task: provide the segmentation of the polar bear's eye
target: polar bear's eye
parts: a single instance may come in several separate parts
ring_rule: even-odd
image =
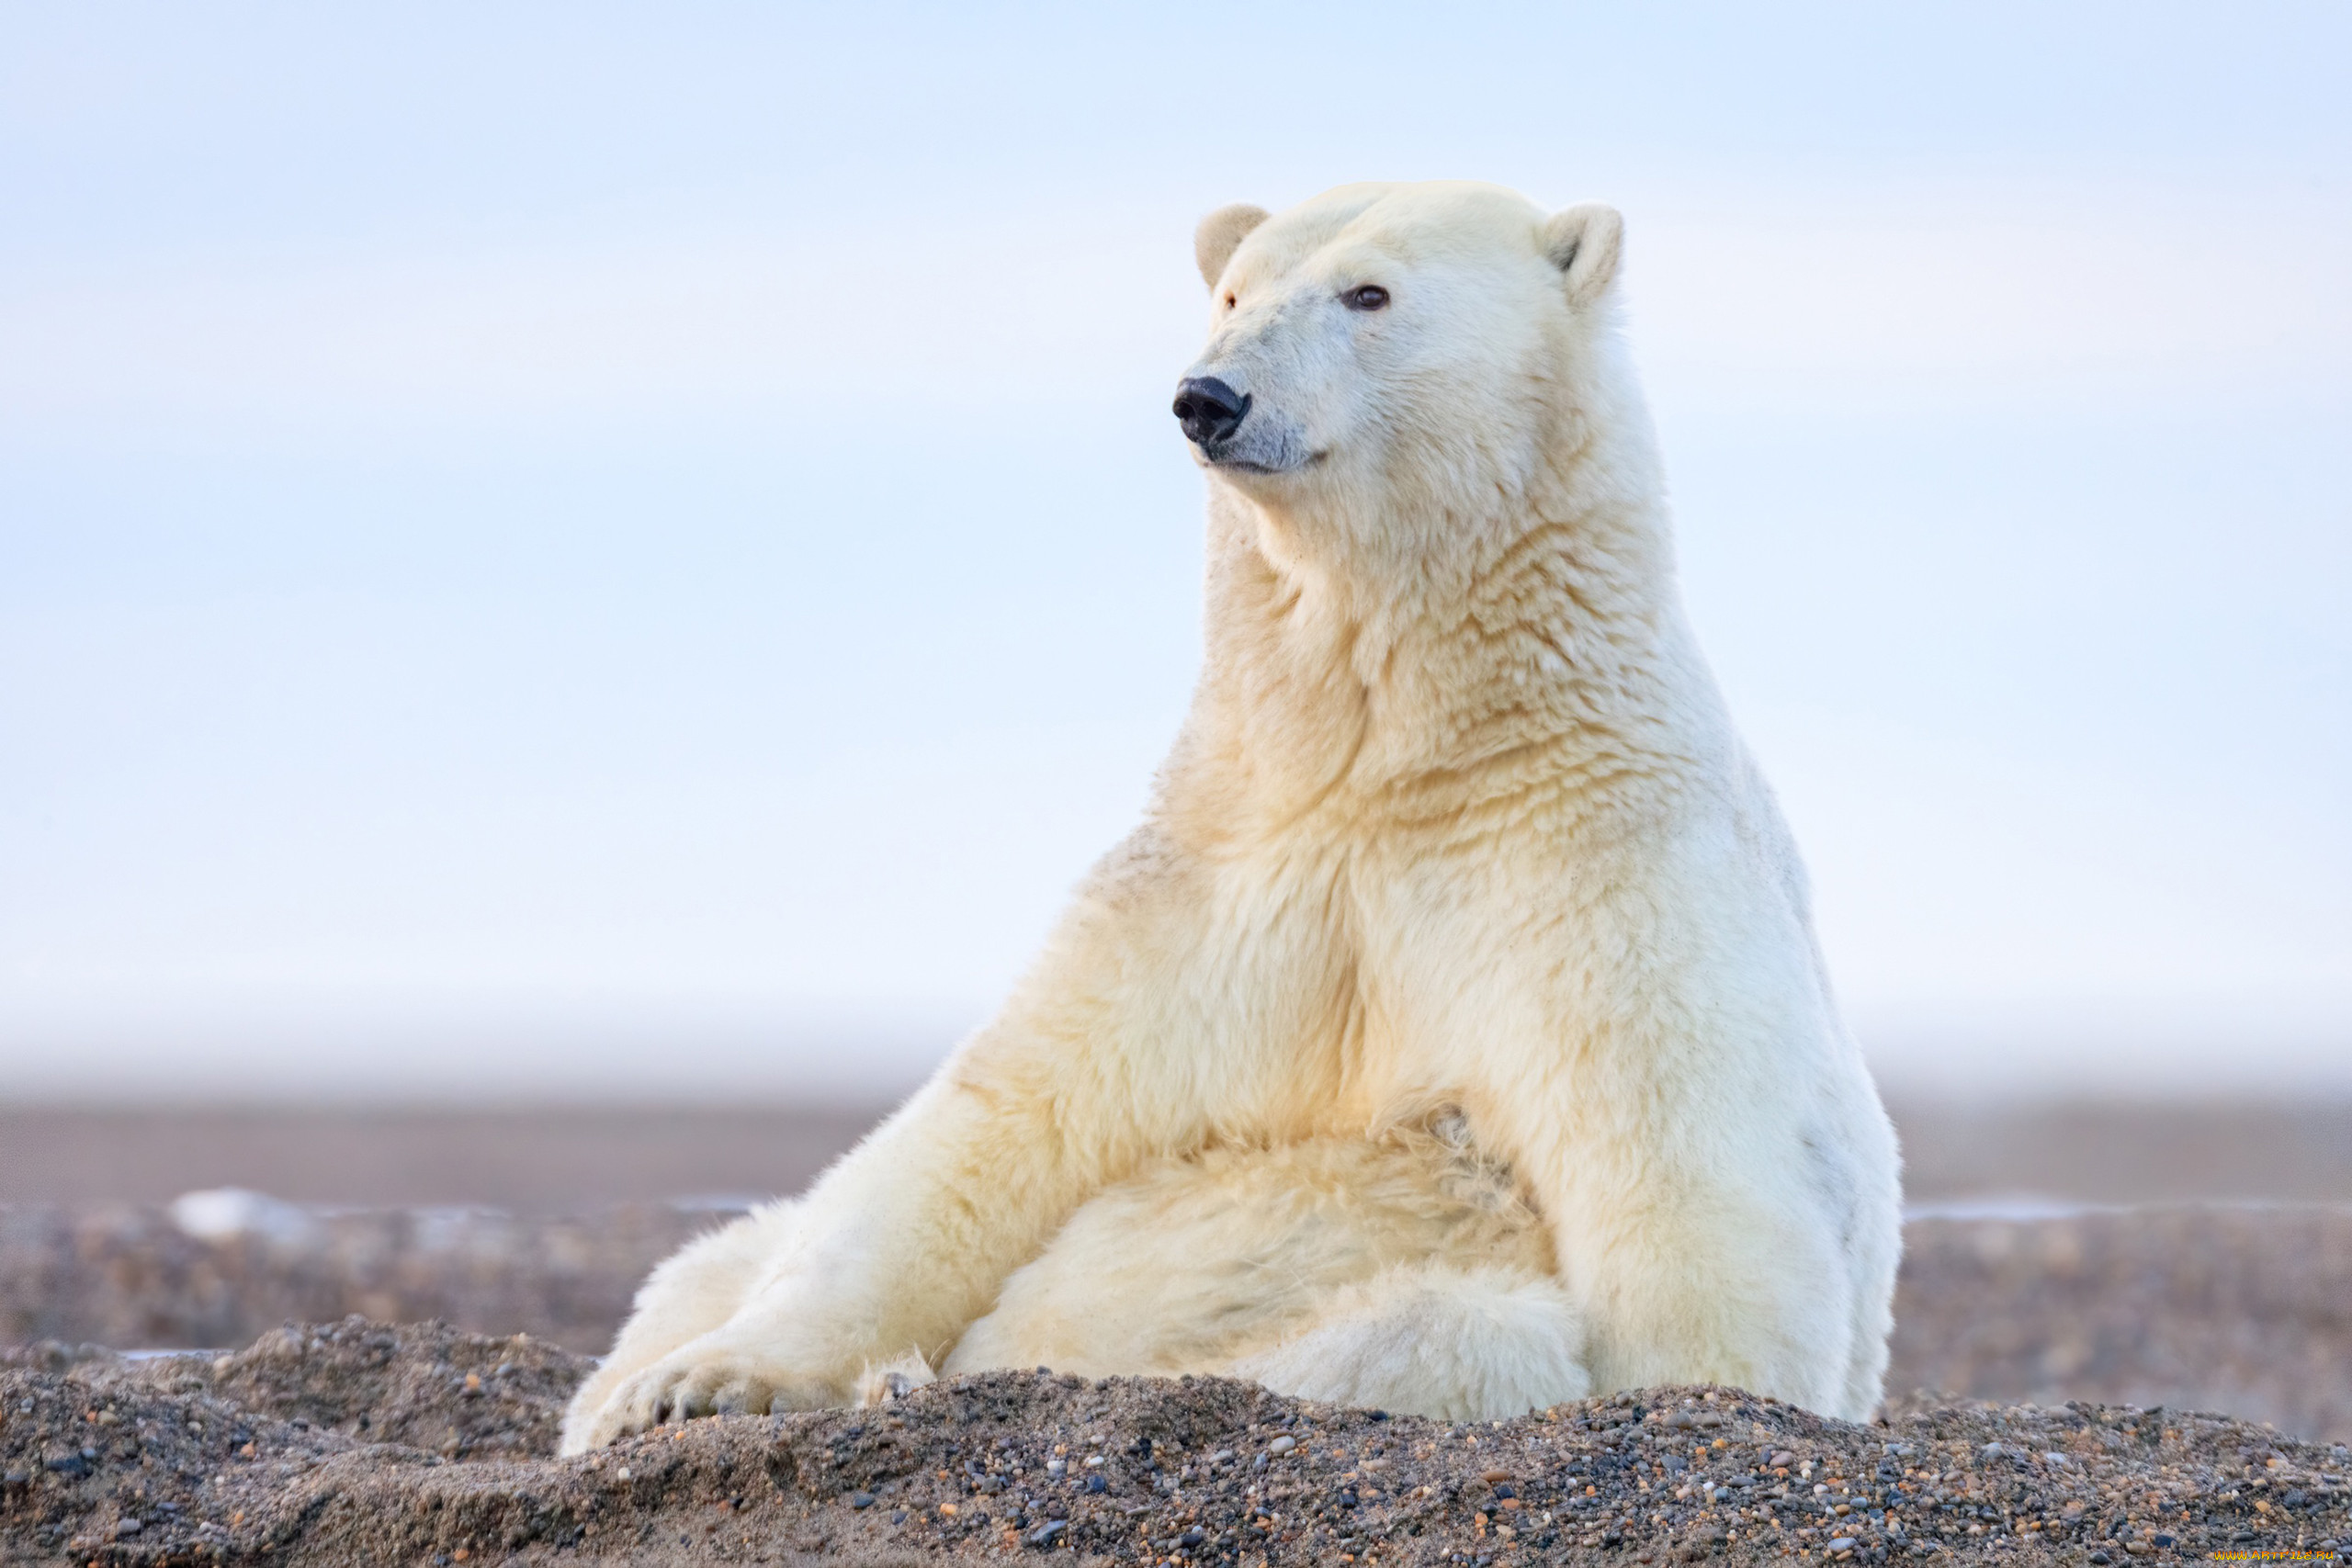
[[[1389,291],[1376,285],[1363,285],[1342,295],[1343,303],[1350,309],[1362,311],[1371,311],[1384,309],[1389,302]]]
[[[1230,310],[1237,304],[1237,296],[1231,292],[1227,292],[1224,298],[1224,305]]]

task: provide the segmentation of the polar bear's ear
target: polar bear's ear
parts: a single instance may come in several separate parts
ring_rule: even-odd
[[[1230,205],[1213,211],[1202,220],[1195,231],[1195,257],[1205,284],[1214,288],[1231,256],[1244,238],[1271,216],[1264,209],[1245,203]]]
[[[1543,245],[1547,257],[1562,270],[1570,302],[1587,306],[1599,299],[1612,281],[1620,260],[1623,225],[1620,213],[1606,204],[1592,201],[1566,209],[1550,219],[1543,229]]]

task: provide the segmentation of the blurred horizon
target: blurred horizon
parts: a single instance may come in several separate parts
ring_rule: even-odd
[[[867,1104],[908,1087],[1010,987],[1078,876],[1133,823],[1197,664],[1200,486],[1164,405],[1204,318],[1191,226],[1225,201],[1283,206],[1355,178],[1490,178],[1553,205],[1599,197],[1627,215],[1626,328],[1661,427],[1690,615],[1807,855],[1831,975],[1891,1093],[2352,1095],[2352,106],[2339,82],[2352,16],[2332,6],[1498,7],[1445,20],[1398,6],[1276,7],[1234,29],[1063,6],[300,8],[0,6],[0,1099],[14,1102],[733,1099]]]

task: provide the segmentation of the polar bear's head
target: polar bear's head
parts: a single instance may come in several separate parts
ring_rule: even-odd
[[[1210,341],[1181,382],[1173,409],[1201,466],[1252,501],[1286,513],[1386,513],[1393,525],[1400,498],[1415,511],[1457,512],[1457,497],[1519,493],[1559,426],[1563,389],[1573,387],[1610,314],[1623,227],[1615,210],[1595,203],[1548,215],[1515,193],[1484,185],[1440,183],[1343,186],[1274,217],[1250,206],[1227,207],[1203,220],[1196,237],[1197,260],[1213,293]]]

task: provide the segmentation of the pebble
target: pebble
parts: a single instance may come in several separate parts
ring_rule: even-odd
[[[1297,1446],[1297,1439],[1294,1437],[1286,1434],[1276,1438],[1268,1445],[1268,1451],[1275,1456],[1284,1455],[1294,1450]]]
[[[862,1510],[872,1506],[876,1500],[875,1496],[870,1493],[861,1490],[852,1494],[849,1499],[850,1505],[854,1509]]]
[[[1025,1538],[1031,1546],[1043,1547],[1051,1545],[1056,1538],[1067,1529],[1067,1520],[1054,1519],[1034,1530]]]

